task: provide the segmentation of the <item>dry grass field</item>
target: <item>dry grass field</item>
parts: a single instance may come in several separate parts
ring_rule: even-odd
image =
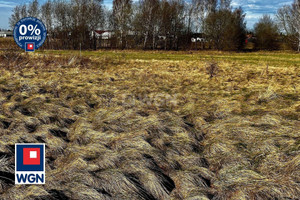
[[[68,199],[88,200],[95,199],[160,199],[217,200],[234,199],[238,200],[289,199],[298,199],[300,195],[300,104],[299,100],[300,80],[300,54],[284,52],[229,53],[219,52],[101,51],[83,51],[81,58],[78,51],[41,51],[29,54],[16,52],[2,51],[0,55],[0,199],[11,200],[37,199],[41,200]],[[14,143],[46,143],[46,184],[42,186],[32,185],[14,185]]]

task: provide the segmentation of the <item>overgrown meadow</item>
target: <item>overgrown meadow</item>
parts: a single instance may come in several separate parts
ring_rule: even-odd
[[[38,51],[34,53],[27,53],[9,50],[0,52],[0,199],[76,199],[80,200],[97,199],[185,199],[193,200],[255,199],[297,199],[300,195],[300,131],[300,104],[299,100],[300,78],[300,54],[283,52],[227,53],[206,51],[201,52],[121,51],[83,51],[80,56],[79,51]],[[35,185],[14,185],[14,143],[46,143],[46,184],[41,186]]]

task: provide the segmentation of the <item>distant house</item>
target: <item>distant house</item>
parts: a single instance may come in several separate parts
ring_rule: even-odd
[[[193,33],[191,38],[191,49],[199,50],[197,49],[201,48],[199,49],[205,49],[207,45],[208,41],[206,38],[207,38],[205,34],[203,33]]]
[[[105,40],[109,39],[113,36],[114,32],[109,30],[94,30],[94,32],[92,32],[92,36],[93,38],[94,34],[93,36],[94,33],[95,35],[97,39],[101,39]]]
[[[256,37],[252,36],[254,35],[250,33],[251,34],[247,34],[246,36],[245,43],[245,49],[248,50],[252,50],[256,47],[255,46]]]
[[[99,48],[105,47],[103,48],[112,47],[112,39],[114,35],[114,32],[110,30],[95,30],[91,32],[91,36],[93,39],[94,35],[97,40],[96,45],[97,47],[95,48],[101,47]]]
[[[117,46],[117,40],[120,38],[116,38],[120,35],[116,35],[114,31],[108,30],[95,30],[91,32],[91,36],[92,38],[95,36],[97,40],[97,45],[95,46],[102,48],[112,48]],[[131,45],[129,44],[136,43],[132,40],[134,40],[135,32],[129,30],[126,35],[126,45],[129,46]]]
[[[0,37],[4,38],[9,37],[13,37],[13,31],[9,30],[1,30],[0,33]]]

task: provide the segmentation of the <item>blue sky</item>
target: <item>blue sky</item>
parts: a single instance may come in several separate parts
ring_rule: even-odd
[[[294,1],[292,0],[232,0],[232,5],[233,7],[237,7],[241,6],[246,14],[247,28],[252,28],[253,26],[263,14],[269,14],[272,16],[277,13],[277,9],[285,5],[289,5]]]
[[[279,7],[283,6],[284,5],[290,4],[294,1],[292,0],[232,0],[232,5],[233,7],[237,7],[241,6],[244,10],[246,13],[247,28],[252,28],[255,23],[263,14],[267,14],[274,15]],[[5,29],[9,28],[9,18],[13,9],[16,5],[26,3],[31,1],[29,0],[0,0],[0,28],[5,28]],[[104,0],[104,4],[110,8],[112,4],[112,0]],[[45,0],[38,1],[42,4]]]

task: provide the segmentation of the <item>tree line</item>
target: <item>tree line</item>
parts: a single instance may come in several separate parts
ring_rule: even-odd
[[[140,0],[136,3],[131,0],[113,0],[113,5],[110,9],[104,6],[102,0],[48,0],[40,6],[38,0],[34,0],[29,3],[16,6],[14,9],[10,19],[10,25],[13,28],[17,21],[22,18],[30,16],[40,18],[47,28],[48,36],[44,47],[54,49],[97,49],[100,40],[96,36],[95,30],[105,30],[111,32],[110,43],[110,47],[123,49],[128,48],[157,49],[173,50],[184,49],[190,49],[193,44],[191,38],[201,37],[202,48],[208,48],[220,50],[241,50],[245,48],[248,32],[246,28],[245,14],[242,8],[233,8],[231,4],[231,0],[193,0],[189,2],[182,0]],[[282,43],[292,49],[300,50],[300,0],[294,0],[293,5],[287,5],[279,9],[275,20],[269,16],[265,15],[256,23],[252,32],[254,36],[255,49],[278,49]]]

